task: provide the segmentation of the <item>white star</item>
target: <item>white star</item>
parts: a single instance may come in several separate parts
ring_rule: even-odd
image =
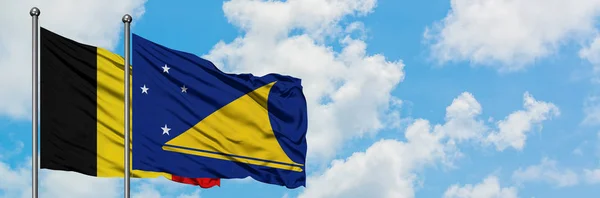
[[[165,134],[170,135],[169,132],[171,129],[167,127],[166,123],[164,127],[161,127],[162,131],[163,131],[162,134],[164,135]]]
[[[186,88],[184,84],[182,88],[181,86],[182,92],[183,93],[187,93],[187,88],[188,90],[187,86]]]
[[[148,89],[145,84],[143,85],[145,86],[141,87],[142,91],[142,93],[144,93],[148,94],[149,87]]]
[[[166,63],[162,68],[163,69],[163,73],[169,73],[170,66],[169,68]]]

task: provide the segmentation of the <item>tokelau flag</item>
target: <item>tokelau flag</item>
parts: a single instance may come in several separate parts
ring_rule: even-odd
[[[40,110],[40,167],[44,169],[71,171],[95,177],[123,177],[124,173],[124,70],[124,61],[122,57],[104,49],[79,43],[52,32],[41,27],[40,36],[41,41],[40,56],[41,77]],[[162,176],[177,182],[198,185],[204,188],[220,185],[220,179],[199,178],[195,179],[176,176],[159,171],[154,172],[136,171],[131,171],[131,178],[150,178]]]
[[[189,53],[173,50],[132,34],[133,78],[133,169],[149,171],[164,171],[187,177],[228,178],[240,178],[251,177],[260,182],[295,188],[305,185],[306,176],[305,161],[307,146],[306,138],[307,128],[307,105],[303,93],[300,79],[294,77],[275,74],[270,74],[260,77],[249,74],[228,74],[221,71],[209,61]]]

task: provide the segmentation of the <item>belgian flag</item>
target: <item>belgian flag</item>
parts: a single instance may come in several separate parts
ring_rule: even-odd
[[[40,103],[40,168],[54,170],[71,171],[95,177],[123,177],[124,167],[124,101],[124,59],[120,56],[102,48],[79,43],[52,32],[42,27],[40,31],[40,66],[41,70]],[[220,179],[200,178],[194,179],[175,176],[166,173],[162,173],[134,170],[130,172],[132,178],[152,178],[163,176],[176,182],[198,185],[204,188],[209,188],[220,184]]]

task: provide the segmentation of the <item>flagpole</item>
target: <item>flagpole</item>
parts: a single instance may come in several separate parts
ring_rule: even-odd
[[[36,7],[32,7],[30,11],[30,15],[32,18],[32,198],[38,198],[38,133],[38,42],[39,44],[38,35],[38,31],[39,27],[38,18],[40,14],[40,10]]]
[[[130,198],[130,148],[130,111],[129,105],[130,78],[129,80],[130,72],[130,28],[132,17],[128,14],[123,16],[122,20],[124,24],[124,48],[125,52],[124,57],[125,57],[124,70],[124,98],[125,102],[124,109],[125,114],[124,115],[124,143],[125,147],[124,152],[124,162],[125,166],[124,175],[124,198]]]

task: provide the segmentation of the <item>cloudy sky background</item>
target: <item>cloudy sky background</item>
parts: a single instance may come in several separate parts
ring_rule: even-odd
[[[270,1],[243,0],[217,1],[177,1],[113,0],[91,1],[59,0],[0,0],[0,152],[0,198],[31,197],[31,18],[28,12],[33,5],[41,8],[40,25],[77,41],[106,48],[119,54],[123,53],[121,17],[127,12],[133,16],[132,32],[169,47],[203,56],[227,72],[249,72],[258,75],[275,72],[302,78],[309,109],[308,154],[308,187],[291,190],[278,186],[264,184],[248,179],[224,180],[221,187],[205,189],[171,182],[165,179],[133,180],[132,196],[145,198],[172,197],[180,198],[243,197],[359,198],[366,197],[400,198],[408,197],[480,198],[549,197],[595,197],[600,191],[600,0],[432,0],[412,1],[376,0],[306,0]],[[80,197],[101,198],[122,196],[122,179],[100,179],[67,172],[40,170],[40,197]]]

